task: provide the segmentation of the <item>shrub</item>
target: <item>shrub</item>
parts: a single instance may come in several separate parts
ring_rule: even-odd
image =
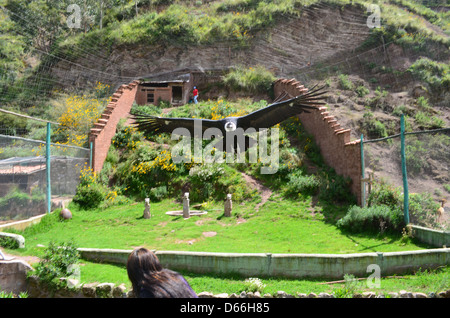
[[[73,265],[78,264],[80,255],[73,241],[63,242],[58,246],[53,240],[46,249],[43,256],[36,267],[35,275],[39,277],[41,281],[47,284],[51,288],[65,287],[65,281],[59,279],[63,277],[70,277],[73,273]]]
[[[246,292],[263,292],[263,291],[266,286],[259,278],[249,278],[244,281],[244,288]]]
[[[421,194],[411,194],[409,197],[409,208],[410,222],[414,224],[426,227],[437,227],[438,225],[435,218],[436,212],[440,205],[432,198],[431,194],[427,193],[423,193]]]
[[[385,205],[375,205],[370,207],[366,207],[352,206],[344,217],[337,222],[337,226],[350,232],[356,233],[365,231],[372,232],[379,232],[383,233],[387,229],[395,231],[399,231],[404,227],[403,214],[400,209],[392,209]]]
[[[15,239],[11,237],[1,236],[0,239],[0,246],[10,249],[15,249],[19,248],[19,242]]]
[[[340,74],[339,77],[339,84],[340,88],[344,89],[345,90],[353,90],[354,86],[352,82],[348,78],[348,76],[344,74]]]
[[[355,201],[355,196],[351,193],[350,188],[352,182],[350,178],[341,176],[336,174],[334,170],[327,170],[329,171],[324,171],[320,177],[319,197],[324,200],[333,202],[342,203],[351,203]]]
[[[358,86],[355,91],[359,97],[363,97],[368,94],[370,93],[369,89],[364,86]]]
[[[431,60],[427,58],[420,58],[414,63],[409,67],[408,71],[415,76],[417,76],[420,80],[424,81],[431,91],[435,96],[439,96],[442,94],[448,94],[449,90],[450,82],[450,66],[446,63],[442,63]]]
[[[73,202],[77,204],[81,208],[86,210],[91,209],[98,208],[105,199],[105,194],[101,185],[94,184],[87,186],[78,186],[76,194],[73,199]]]
[[[296,170],[288,176],[289,180],[286,187],[286,195],[310,194],[315,194],[319,189],[320,184],[320,180],[314,175],[304,175],[301,170]]]
[[[390,185],[382,180],[373,184],[372,190],[368,197],[368,206],[379,205],[385,205],[393,209],[399,208],[402,204],[402,200],[401,191],[399,188],[395,188]]]
[[[225,85],[232,89],[237,91],[241,91],[251,93],[269,93],[272,85],[276,77],[269,71],[262,66],[258,66],[254,68],[252,67],[249,68],[239,67],[229,72],[223,79]]]
[[[387,130],[384,124],[375,118],[372,112],[366,112],[363,116],[361,123],[361,129],[364,133],[365,134],[371,138],[380,138],[387,137]]]
[[[76,193],[72,201],[83,209],[89,209],[98,208],[105,198],[107,192],[104,186],[98,183],[96,174],[89,168],[81,170],[80,178],[80,182],[77,188]]]

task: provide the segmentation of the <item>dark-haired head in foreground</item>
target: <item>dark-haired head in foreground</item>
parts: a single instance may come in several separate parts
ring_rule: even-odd
[[[133,291],[136,298],[197,298],[197,296],[188,283],[181,274],[168,269],[164,269],[160,263],[156,255],[152,252],[144,248],[136,248],[129,256],[127,264],[127,268],[128,276],[132,284]]]

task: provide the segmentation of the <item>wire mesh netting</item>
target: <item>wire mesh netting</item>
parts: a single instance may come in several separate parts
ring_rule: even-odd
[[[371,194],[383,187],[385,200],[395,200],[394,196],[400,199],[399,206],[403,207],[404,194],[407,189],[409,205],[408,203],[409,220],[412,224],[440,230],[448,230],[450,226],[450,129],[443,129],[427,132],[410,132],[405,134],[405,155],[407,188],[405,191],[402,168],[401,147],[401,137],[397,137],[375,141],[364,141],[364,160],[366,184],[365,189],[367,205],[371,203]]]
[[[47,213],[47,162],[45,154],[46,146],[45,142],[13,136],[0,135],[0,222],[23,219],[42,214]],[[80,178],[81,169],[89,166],[90,150],[85,148],[62,145],[52,144],[50,148],[51,157],[50,166],[51,201],[53,206],[57,206],[74,195]]]

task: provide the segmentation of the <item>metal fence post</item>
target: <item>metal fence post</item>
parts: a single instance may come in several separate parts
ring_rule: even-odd
[[[401,153],[402,169],[403,181],[404,203],[404,220],[406,224],[409,224],[409,199],[408,186],[407,175],[406,164],[405,143],[405,123],[404,116],[402,113],[401,118]]]
[[[90,164],[90,168],[93,169],[92,161],[93,159],[93,143],[91,140],[90,145],[90,162],[89,160]]]
[[[51,166],[51,160],[50,155],[51,157],[50,151],[51,143],[50,139],[51,133],[51,127],[49,122],[47,122],[47,126],[46,147],[46,165],[47,185],[47,212],[50,213],[51,211],[51,170],[50,172]]]
[[[365,177],[365,173],[364,156],[363,138],[363,134],[361,134],[360,144],[361,158],[361,201],[361,206],[364,207],[365,207],[366,200],[365,193],[365,180],[364,182]]]

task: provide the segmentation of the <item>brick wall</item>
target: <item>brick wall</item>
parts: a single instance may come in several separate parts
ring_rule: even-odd
[[[112,96],[111,100],[98,121],[90,131],[89,140],[93,143],[92,160],[92,169],[96,172],[101,171],[109,149],[112,139],[116,132],[116,127],[120,119],[125,118],[128,116],[136,96],[139,81],[135,81],[127,85],[121,85]]]
[[[307,113],[303,113],[298,116],[306,131],[314,137],[316,143],[319,147],[323,158],[326,164],[334,169],[337,174],[348,177],[352,180],[351,191],[357,198],[359,204],[361,204],[361,165],[360,140],[350,141],[350,134],[351,130],[341,126],[333,116],[328,112],[326,107],[318,107],[317,110]],[[278,79],[274,85],[274,92],[276,97],[285,92],[289,95],[285,98],[291,98],[307,92],[307,88],[294,79]]]

